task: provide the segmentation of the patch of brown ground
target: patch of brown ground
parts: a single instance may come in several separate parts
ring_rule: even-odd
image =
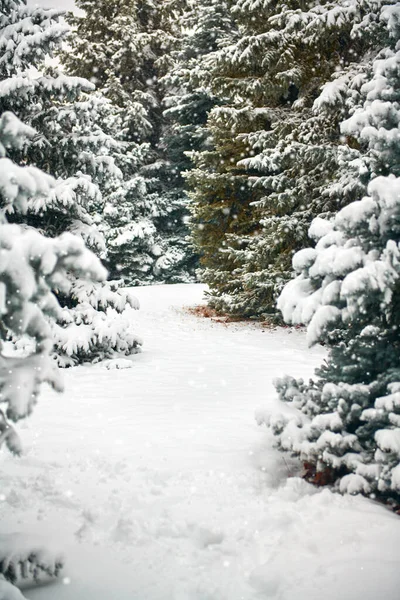
[[[214,322],[224,324],[224,325],[232,323],[249,323],[257,325],[263,328],[275,328],[276,324],[271,322],[248,318],[223,314],[216,311],[212,308],[206,305],[197,305],[199,306],[189,307],[185,310],[191,314],[197,317],[202,318],[209,318]]]

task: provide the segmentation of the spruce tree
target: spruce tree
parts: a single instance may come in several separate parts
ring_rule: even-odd
[[[210,305],[219,310],[226,311],[231,298],[238,292],[241,283],[237,276],[237,261],[235,256],[226,249],[229,236],[241,237],[258,235],[260,228],[261,213],[252,207],[252,203],[260,199],[258,190],[250,188],[246,169],[239,166],[233,157],[245,156],[246,146],[240,136],[251,129],[258,130],[266,125],[265,116],[261,112],[255,116],[245,109],[242,110],[240,123],[231,121],[229,108],[219,107],[212,110],[207,121],[207,129],[212,142],[212,148],[190,154],[196,166],[187,173],[187,180],[191,190],[192,206],[192,214],[191,223],[193,240],[201,256],[202,280],[210,286]]]
[[[183,194],[187,194],[186,174],[193,166],[193,153],[213,149],[206,123],[210,110],[220,102],[211,92],[205,82],[207,74],[204,68],[204,57],[218,49],[220,40],[232,30],[233,26],[227,1],[199,1],[190,3],[180,20],[181,30],[177,47],[171,53],[172,63],[162,81],[166,92],[164,97],[166,128],[161,141],[166,150],[168,159],[174,165],[178,175],[177,182]]]
[[[358,158],[357,148],[340,134],[339,123],[346,116],[357,98],[362,81],[360,64],[369,50],[379,45],[379,25],[372,13],[368,12],[368,22],[364,20],[367,3],[329,2],[317,5],[313,2],[297,3],[237,0],[232,9],[238,28],[235,38],[224,42],[220,50],[207,58],[210,85],[215,95],[225,102],[224,107],[213,109],[209,119],[209,129],[215,141],[218,153],[210,166],[207,154],[197,158],[199,168],[191,178],[195,189],[195,224],[202,229],[201,234],[194,233],[199,245],[204,251],[205,279],[211,287],[213,305],[218,309],[244,316],[275,316],[275,301],[284,284],[291,276],[291,259],[294,252],[309,243],[307,231],[313,217],[320,215],[330,216],[365,190],[365,181],[352,178],[345,182],[340,181],[340,164]],[[242,178],[241,194],[210,195],[203,188],[210,187],[216,171],[222,171],[228,181],[239,172]],[[346,77],[354,80],[346,98],[337,82]],[[238,220],[236,202],[242,207],[247,222],[240,228],[233,220]],[[321,88],[328,83],[332,84],[330,90],[325,86],[325,96],[321,99]]]
[[[207,73],[204,68],[204,58],[217,50],[221,39],[225,38],[234,28],[227,0],[198,0],[189,6],[180,19],[181,30],[178,47],[171,52],[172,63],[163,81],[167,93],[163,101],[167,107],[164,112],[168,125],[164,141],[172,161],[177,167],[179,173],[183,173],[192,167],[190,153],[211,148],[209,132],[205,126],[210,111],[219,101],[206,86]]]
[[[62,385],[56,364],[52,357],[53,339],[51,324],[61,315],[62,309],[57,300],[57,294],[61,291],[68,295],[71,285],[71,275],[87,281],[103,281],[107,274],[100,262],[84,245],[82,239],[67,232],[55,238],[45,237],[33,228],[9,223],[7,216],[17,210],[21,215],[28,211],[30,202],[49,197],[59,184],[47,174],[32,166],[19,166],[9,157],[17,150],[21,150],[26,142],[37,135],[33,129],[20,121],[11,112],[4,112],[0,117],[0,401],[5,412],[0,411],[0,446],[5,444],[10,452],[20,456],[22,452],[22,445],[17,432],[11,422],[16,422],[30,415],[38,399],[41,384],[45,382],[61,392]],[[35,544],[31,545],[24,535],[0,536],[0,596],[5,600],[23,597],[12,584],[27,578],[38,581],[42,575],[49,577],[57,576],[62,566],[62,559],[56,556],[52,558],[46,550]],[[8,341],[12,338],[16,342],[25,340],[25,355],[11,353]]]
[[[10,151],[13,159],[19,164],[31,164],[57,177],[57,184],[48,195],[31,198],[23,215],[15,206],[9,220],[37,229],[50,238],[68,231],[83,238],[86,243],[101,256],[105,253],[104,237],[95,222],[104,202],[102,196],[121,176],[114,157],[124,153],[124,148],[105,128],[113,128],[118,117],[108,100],[89,94],[95,86],[83,78],[69,77],[53,68],[46,69],[43,65],[45,58],[51,55],[64,38],[68,29],[59,23],[60,11],[28,7],[21,1],[3,3],[0,19],[0,47],[3,51],[0,67],[0,115],[7,111],[12,111],[27,124],[35,128],[36,134],[16,149]],[[99,287],[75,278],[68,295],[59,294],[59,298],[64,307],[55,335],[56,341],[55,347],[60,364],[67,366],[83,360],[101,359],[114,353],[125,354],[135,352],[140,342],[132,330],[132,321],[128,306],[137,307],[136,300],[127,292],[120,290],[117,283],[103,283]]]
[[[352,166],[362,174],[369,173],[368,195],[346,206],[332,220],[316,219],[311,226],[310,235],[316,242],[316,247],[302,250],[295,255],[293,262],[297,277],[285,287],[277,303],[288,323],[307,323],[309,344],[324,342],[329,349],[328,361],[316,372],[317,379],[308,383],[288,377],[275,382],[280,398],[301,410],[297,417],[272,417],[269,423],[277,437],[278,446],[299,456],[308,463],[315,480],[327,474],[342,492],[361,493],[379,497],[398,505],[400,498],[400,336],[400,167],[399,133],[400,115],[400,8],[398,3],[386,4],[375,14],[386,31],[386,46],[374,58],[368,75],[361,88],[361,102],[341,127],[342,134],[353,137],[364,151],[364,158]]]
[[[109,268],[114,276],[121,275],[129,284],[186,281],[191,280],[193,269],[192,251],[187,239],[187,198],[183,192],[177,167],[169,159],[163,140],[166,125],[163,115],[164,88],[161,80],[167,70],[171,50],[176,43],[176,16],[181,9],[178,2],[145,0],[114,0],[110,1],[78,0],[77,6],[85,12],[82,16],[70,15],[68,19],[74,30],[69,39],[69,49],[62,54],[61,59],[71,74],[88,78],[96,84],[97,88],[119,110],[122,117],[123,140],[137,145],[136,156],[140,155],[141,160],[126,161],[122,167],[124,184],[118,186],[108,195],[104,211],[106,223],[105,230],[109,254]]]

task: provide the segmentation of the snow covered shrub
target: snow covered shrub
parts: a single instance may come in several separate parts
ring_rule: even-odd
[[[0,411],[0,444],[5,443],[10,451],[16,454],[21,453],[21,443],[15,430],[7,419],[16,422],[30,414],[37,400],[41,384],[46,382],[59,391],[62,387],[56,364],[52,357],[53,340],[51,323],[61,316],[62,310],[57,300],[56,293],[68,294],[71,287],[71,275],[90,281],[104,281],[106,273],[99,260],[86,248],[82,239],[69,233],[53,238],[47,238],[35,229],[21,225],[8,223],[6,216],[16,210],[23,214],[28,210],[29,201],[50,196],[57,183],[53,178],[34,167],[16,165],[6,154],[11,148],[18,149],[30,138],[36,135],[35,131],[22,123],[11,113],[5,112],[0,116],[0,402],[6,414]],[[11,584],[19,578],[32,576],[36,579],[41,572],[56,576],[61,566],[61,560],[49,558],[43,550],[26,546],[20,550],[14,544],[0,537],[0,595],[5,600],[21,597]],[[11,336],[15,341],[25,336],[31,340],[30,350],[22,356],[7,353],[5,343]]]
[[[73,302],[73,306],[64,307],[58,321],[54,326],[53,333],[55,340],[55,357],[59,365],[65,367],[88,361],[95,362],[101,360],[130,355],[139,351],[142,343],[141,339],[134,333],[134,311],[140,307],[135,296],[128,290],[121,289],[122,281],[105,282],[101,284],[94,282],[88,282],[80,279],[72,282],[69,295]]]
[[[9,149],[10,156],[16,163],[33,165],[56,177],[48,193],[28,196],[23,210],[16,204],[8,207],[8,221],[34,228],[50,238],[68,232],[80,237],[91,250],[105,260],[107,252],[104,236],[104,207],[112,191],[121,185],[122,174],[116,162],[133,159],[124,143],[113,136],[121,125],[120,115],[110,102],[100,95],[93,94],[94,84],[82,78],[68,76],[54,68],[44,68],[43,63],[59,46],[69,28],[59,22],[62,11],[27,6],[22,0],[1,3],[0,26],[0,115],[12,110],[23,122],[35,128],[35,134]],[[125,355],[136,352],[141,342],[132,330],[132,308],[139,307],[132,295],[123,290],[121,281],[92,284],[69,271],[70,285],[67,292],[57,290],[57,298],[63,309],[59,311],[53,334],[59,364],[65,366],[94,359],[109,358],[112,353]]]
[[[287,323],[308,323],[308,340],[311,345],[323,341],[330,349],[328,360],[316,373],[318,378],[308,383],[287,377],[276,382],[276,387],[282,400],[299,409],[298,416],[266,419],[277,437],[278,446],[295,454],[314,466],[317,473],[330,468],[341,492],[372,494],[399,503],[400,499],[400,169],[400,47],[400,8],[399,4],[382,10],[381,17],[388,25],[388,47],[375,57],[369,78],[360,89],[365,101],[342,126],[342,132],[352,136],[367,148],[362,172],[369,168],[371,180],[368,186],[368,195],[342,209],[331,222],[317,218],[310,227],[310,235],[316,242],[315,248],[304,249],[294,256],[293,265],[298,276],[286,286],[279,299],[278,305]]]

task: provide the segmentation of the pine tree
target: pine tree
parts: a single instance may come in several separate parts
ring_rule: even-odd
[[[232,2],[228,0],[223,2],[197,2],[187,17],[185,23],[186,34],[181,48],[176,54],[176,63],[169,75],[170,85],[173,91],[175,86],[176,94],[168,99],[170,108],[166,111],[173,121],[170,145],[180,159],[181,169],[191,169],[184,174],[191,192],[192,234],[195,245],[201,255],[202,277],[213,289],[218,286],[221,296],[236,290],[235,266],[228,254],[224,253],[225,238],[229,233],[246,234],[257,231],[258,224],[249,208],[248,174],[232,160],[232,156],[244,156],[245,147],[240,138],[240,133],[249,129],[262,127],[266,123],[261,113],[254,118],[245,108],[242,113],[242,122],[236,130],[226,106],[229,99],[214,86],[213,75],[210,66],[218,49],[237,38],[238,32],[231,13]],[[250,192],[251,197],[255,199],[257,194]]]
[[[293,262],[297,277],[284,288],[278,304],[287,323],[308,323],[308,337],[310,344],[324,342],[330,350],[328,360],[316,373],[317,379],[308,383],[288,377],[275,382],[281,399],[300,409],[299,416],[294,418],[270,418],[269,423],[277,437],[278,446],[299,456],[310,465],[317,478],[328,472],[330,478],[342,492],[359,493],[381,497],[396,504],[400,502],[400,336],[400,156],[399,135],[400,113],[400,5],[387,3],[375,14],[386,30],[386,45],[371,62],[368,76],[361,88],[361,103],[341,126],[342,134],[353,137],[365,152],[365,159],[357,161],[363,175],[367,169],[370,177],[367,196],[344,207],[332,221],[317,218],[311,226],[310,235],[316,242],[316,247],[302,250],[295,255]]]
[[[190,153],[211,148],[209,132],[205,126],[210,111],[219,101],[205,85],[207,73],[204,69],[204,58],[218,49],[220,40],[226,37],[233,28],[229,7],[227,1],[207,0],[198,0],[190,5],[180,19],[181,31],[178,47],[171,52],[172,64],[163,80],[167,93],[163,103],[168,107],[164,113],[168,120],[167,135],[163,138],[171,160],[176,166],[180,174],[192,167]]]
[[[227,249],[228,236],[253,236],[258,234],[260,229],[259,222],[261,215],[258,210],[254,210],[251,204],[261,198],[258,191],[249,187],[248,174],[244,168],[239,166],[233,157],[245,155],[246,145],[241,138],[241,134],[252,129],[256,130],[266,126],[265,115],[261,112],[256,115],[245,109],[241,110],[241,121],[234,123],[231,119],[230,109],[224,107],[219,107],[212,110],[207,121],[207,129],[212,141],[212,148],[191,154],[196,166],[187,174],[188,185],[191,189],[192,207],[191,225],[194,242],[201,255],[202,280],[210,286],[210,305],[217,309],[225,311],[232,296],[238,292],[241,284],[237,276],[236,259]]]
[[[196,237],[204,251],[205,279],[211,286],[213,305],[219,309],[243,316],[275,316],[275,298],[291,275],[291,259],[294,251],[309,243],[307,231],[313,217],[320,215],[330,216],[365,190],[365,182],[351,178],[345,182],[339,181],[340,165],[357,158],[359,152],[340,133],[338,125],[357,100],[363,69],[360,63],[368,51],[379,44],[379,25],[372,14],[368,12],[368,24],[364,19],[367,3],[328,2],[321,5],[310,2],[297,3],[263,0],[237,0],[232,9],[239,29],[234,39],[227,40],[219,51],[207,59],[211,87],[216,96],[225,100],[225,106],[211,111],[209,129],[214,138],[218,152],[210,166],[207,156],[198,158],[200,172],[194,172],[195,200],[195,223],[203,229]],[[214,178],[216,169],[230,179],[240,173],[242,194],[213,195],[204,193],[204,186]],[[246,223],[239,227],[231,221],[237,218],[237,201],[245,212]],[[353,80],[346,97],[343,91],[343,80]],[[208,240],[208,231],[213,233],[213,239]],[[367,24],[368,34],[361,33]],[[325,97],[320,97],[323,85]]]
[[[68,77],[53,68],[42,68],[43,62],[60,45],[68,29],[59,23],[60,11],[28,7],[21,1],[3,4],[0,20],[0,49],[2,53],[0,64],[0,115],[11,110],[26,123],[35,128],[36,134],[15,150],[11,150],[11,157],[20,164],[31,164],[57,177],[57,184],[47,196],[30,198],[27,210],[23,214],[14,207],[10,220],[30,226],[51,237],[67,231],[79,236],[99,255],[105,255],[104,237],[92,217],[101,211],[104,203],[101,191],[105,193],[122,177],[115,159],[124,153],[124,146],[106,130],[114,130],[119,116],[105,99],[89,94],[95,86],[82,78]],[[75,278],[67,296],[59,294],[64,310],[55,333],[56,341],[55,347],[60,364],[67,366],[83,360],[101,359],[115,353],[129,354],[136,351],[140,341],[132,330],[132,318],[128,307],[137,307],[136,300],[115,282],[93,285]]]
[[[77,6],[84,11],[83,16],[71,15],[68,20],[74,28],[69,40],[70,51],[62,53],[62,60],[70,73],[88,78],[96,84],[98,90],[116,106],[122,116],[123,139],[129,143],[138,145],[136,155],[140,155],[141,161],[126,161],[122,168],[124,182],[108,195],[105,210],[107,244],[109,248],[109,267],[113,275],[121,275],[128,284],[185,281],[191,280],[193,268],[192,252],[187,240],[187,199],[182,189],[177,168],[169,159],[162,140],[165,127],[163,112],[164,89],[161,80],[167,69],[171,49],[176,43],[175,18],[180,3],[165,0],[161,2],[150,0],[118,0],[108,1],[78,0]]]
[[[190,3],[180,20],[181,31],[178,45],[171,53],[172,63],[167,73],[162,80],[166,93],[164,98],[166,126],[161,142],[166,151],[167,157],[174,166],[178,176],[176,180],[184,195],[187,194],[186,172],[193,167],[193,153],[212,149],[209,132],[205,126],[210,111],[219,101],[205,84],[207,74],[204,69],[204,57],[215,51],[218,47],[219,42],[233,27],[227,2],[201,0]]]
[[[35,137],[36,133],[32,128],[21,123],[12,113],[4,112],[0,117],[0,401],[6,412],[0,411],[0,446],[4,443],[12,453],[19,455],[23,450],[18,434],[9,421],[17,422],[30,414],[37,401],[42,382],[46,382],[61,392],[62,385],[56,364],[51,355],[53,344],[51,323],[63,312],[57,300],[56,291],[68,294],[71,284],[71,275],[90,281],[103,281],[107,273],[101,263],[84,245],[82,239],[69,233],[53,238],[46,238],[35,229],[7,222],[7,215],[16,210],[20,213],[27,213],[29,202],[49,196],[58,184],[53,178],[32,166],[19,166],[8,156],[14,150],[21,149],[26,141]],[[23,597],[12,584],[24,578],[38,579],[40,575],[57,576],[62,566],[62,560],[58,557],[52,557],[42,548],[30,545],[22,538],[20,550],[16,544],[19,538],[13,535],[11,539],[0,535],[0,596],[5,600]],[[30,349],[23,357],[12,355],[6,345],[11,336],[17,341],[24,337],[30,340]]]

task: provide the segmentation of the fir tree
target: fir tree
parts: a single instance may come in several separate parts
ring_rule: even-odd
[[[192,207],[192,216],[191,223],[193,240],[201,255],[202,280],[211,287],[211,305],[219,310],[225,310],[230,298],[237,292],[241,284],[236,271],[237,264],[234,256],[226,250],[228,236],[253,236],[258,234],[260,229],[259,222],[261,214],[250,205],[260,199],[258,191],[249,187],[247,171],[242,167],[238,166],[232,156],[244,156],[247,147],[240,137],[241,133],[266,126],[265,115],[261,112],[254,116],[250,111],[243,109],[240,123],[232,123],[229,109],[222,107],[213,109],[208,119],[207,128],[212,140],[213,148],[192,154],[195,166],[186,176],[191,189]]]
[[[4,4],[0,19],[0,47],[3,51],[0,66],[0,115],[7,111],[12,111],[25,122],[36,129],[36,134],[16,149],[10,151],[12,158],[20,164],[31,164],[57,177],[57,184],[48,195],[31,197],[23,214],[14,207],[9,219],[16,223],[23,223],[51,237],[67,231],[79,236],[100,255],[105,254],[105,241],[92,216],[101,209],[103,202],[101,191],[105,192],[122,177],[113,156],[123,155],[124,149],[104,128],[113,129],[118,118],[110,103],[100,97],[87,95],[95,86],[82,78],[68,77],[54,69],[43,69],[43,61],[57,48],[67,32],[67,28],[59,23],[60,11],[28,7],[22,1]],[[137,304],[132,295],[120,290],[117,283],[105,283],[97,286],[75,279],[68,295],[58,294],[65,309],[56,332],[56,349],[60,364],[69,365],[79,361],[103,358],[113,352],[126,354],[136,351],[140,342],[131,330],[131,314],[124,309],[129,305],[136,308]]]
[[[178,172],[182,173],[192,167],[190,152],[211,149],[209,132],[205,126],[210,111],[219,101],[205,85],[207,73],[204,69],[204,58],[217,50],[220,42],[233,28],[228,2],[198,0],[186,9],[180,20],[181,32],[178,48],[171,52],[172,64],[163,80],[167,93],[163,103],[168,107],[164,113],[168,120],[167,134],[163,137],[171,160],[177,167]]]
[[[171,49],[176,44],[175,17],[180,8],[176,1],[130,0],[119,0],[95,2],[91,0],[79,0],[76,5],[84,11],[83,16],[70,15],[69,20],[74,29],[69,39],[70,49],[62,54],[62,60],[70,73],[88,78],[96,83],[97,89],[117,107],[122,117],[123,139],[131,144],[138,144],[136,155],[140,155],[142,162],[126,160],[122,168],[124,182],[107,195],[107,204],[104,210],[106,222],[105,232],[109,251],[109,267],[113,275],[121,275],[127,283],[173,282],[190,280],[193,269],[192,253],[187,240],[187,198],[183,192],[177,167],[168,157],[162,140],[165,128],[163,113],[164,88],[161,79],[166,73]]]
[[[399,167],[400,75],[400,8],[397,4],[382,6],[376,15],[386,30],[386,47],[375,56],[369,76],[361,87],[362,102],[341,126],[343,135],[354,137],[365,152],[365,159],[357,162],[363,174],[367,168],[371,179],[368,188],[368,195],[342,209],[332,221],[316,219],[311,226],[310,235],[317,242],[315,248],[304,249],[295,255],[293,263],[297,276],[282,292],[278,304],[287,323],[308,323],[308,337],[310,344],[324,342],[330,349],[328,360],[316,373],[317,379],[308,383],[288,377],[277,381],[276,385],[282,400],[289,402],[301,411],[297,418],[270,418],[269,423],[277,437],[279,447],[298,455],[312,466],[316,476],[327,472],[342,492],[376,495],[398,504],[400,499],[400,365],[399,360],[400,332],[400,172]]]
[[[226,101],[224,107],[214,109],[210,114],[209,129],[216,143],[217,153],[211,166],[207,156],[198,158],[200,169],[194,173],[195,201],[195,223],[203,229],[196,237],[204,252],[205,280],[211,287],[213,305],[218,309],[246,316],[275,316],[275,298],[291,275],[292,253],[309,243],[307,231],[313,217],[320,215],[330,216],[365,190],[365,181],[352,178],[339,184],[341,163],[358,157],[357,149],[341,135],[338,126],[356,101],[362,81],[363,66],[359,64],[371,47],[379,46],[380,27],[371,11],[365,16],[368,3],[327,2],[323,4],[282,2],[272,3],[268,0],[236,0],[232,10],[238,25],[236,39],[227,39],[220,50],[206,59],[213,94]],[[222,170],[228,180],[240,172],[242,195],[212,196],[204,195],[204,187],[214,178],[216,170]],[[246,208],[247,226],[238,227],[232,221],[238,217],[232,202]],[[339,84],[346,78],[353,81],[345,99]],[[321,87],[332,82],[330,90],[325,86],[325,99],[320,99]],[[207,230],[214,232],[214,239],[208,242]],[[225,205],[223,211],[217,209],[222,201]]]
[[[61,392],[62,385],[56,364],[51,355],[53,344],[51,323],[63,312],[57,300],[56,291],[68,294],[71,286],[71,274],[87,281],[103,281],[107,273],[101,263],[84,245],[82,239],[69,233],[53,238],[46,238],[35,229],[8,223],[6,216],[16,210],[20,213],[27,213],[30,201],[49,196],[58,184],[53,178],[32,166],[19,166],[7,156],[14,150],[21,149],[26,141],[35,137],[36,132],[19,121],[12,113],[4,112],[0,117],[0,401],[6,412],[0,411],[0,446],[4,443],[11,452],[18,455],[22,453],[22,446],[16,430],[9,421],[17,422],[30,414],[37,401],[41,385],[45,381]],[[43,549],[13,535],[11,539],[0,535],[0,596],[5,600],[24,597],[12,585],[18,580],[29,578],[38,580],[41,574],[56,577],[62,566],[62,560],[58,557],[52,557]],[[16,341],[29,338],[30,344],[23,357],[11,354],[6,342],[12,337]]]
[[[185,179],[186,172],[193,167],[193,153],[213,149],[206,123],[210,110],[220,102],[205,84],[207,74],[204,69],[204,57],[218,49],[220,40],[232,30],[233,26],[227,2],[207,2],[201,0],[188,6],[180,21],[181,33],[178,47],[171,52],[172,64],[162,81],[167,92],[164,99],[166,124],[165,132],[161,141],[171,162],[175,167],[178,174],[177,182],[184,194],[187,187]]]

